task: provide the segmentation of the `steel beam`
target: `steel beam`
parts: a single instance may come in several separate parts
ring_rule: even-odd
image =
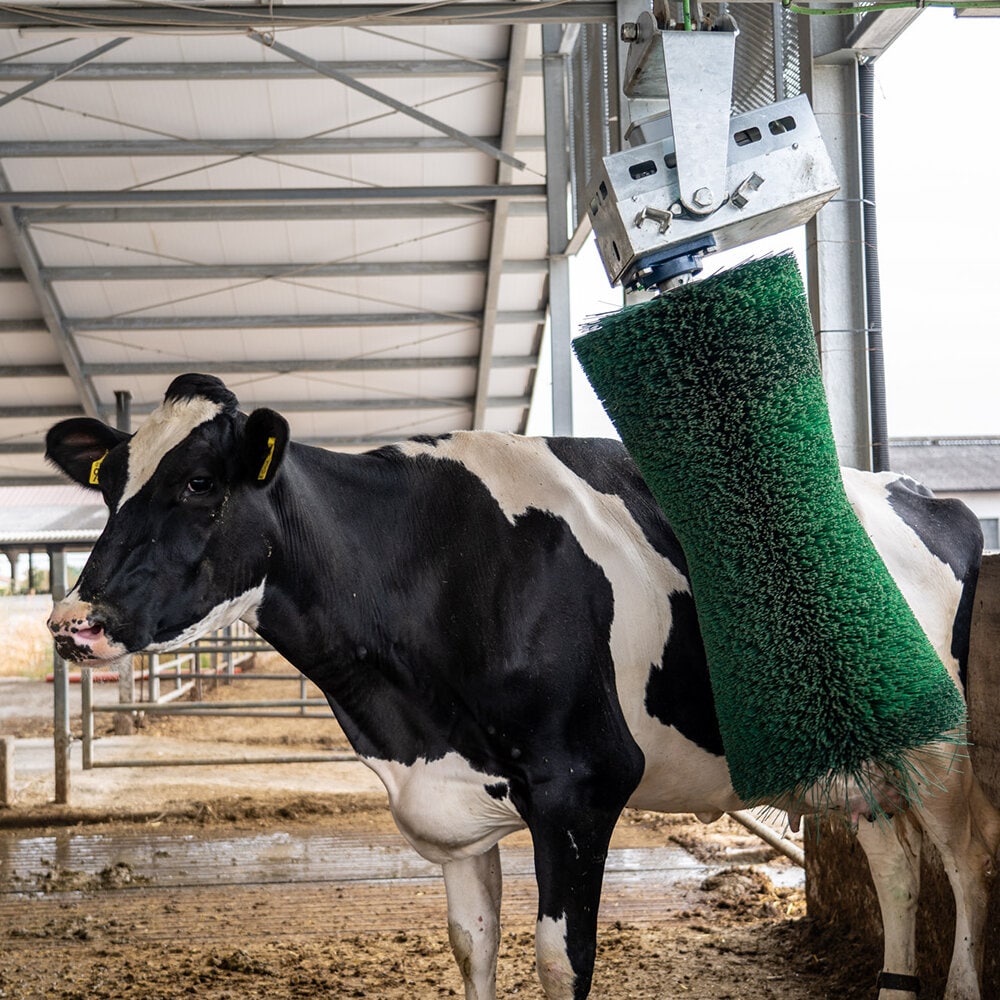
[[[198,61],[194,62],[142,62],[120,63],[103,62],[82,67],[74,73],[74,83],[92,81],[155,81],[184,79],[189,81],[278,80],[314,79],[313,71],[296,63],[277,61],[234,61],[230,62]],[[348,60],[326,61],[321,63],[357,77],[378,78],[425,76],[438,77],[501,76],[507,71],[504,60],[429,59],[425,60]],[[31,62],[10,61],[0,63],[0,81],[35,80],[49,75],[59,64]],[[540,59],[526,62],[526,73],[537,76],[541,71]]]
[[[177,223],[210,222],[304,221],[312,222],[365,219],[412,219],[489,218],[496,202],[474,199],[458,203],[440,202],[424,203],[414,202],[364,203],[213,205],[188,206],[182,205],[108,206],[74,207],[65,204],[51,208],[22,209],[20,216],[26,225],[46,223],[70,224],[156,222]],[[509,216],[539,216],[545,214],[545,199],[539,197],[513,202],[509,207]]]
[[[65,317],[49,284],[41,277],[39,256],[29,233],[24,227],[15,209],[8,204],[0,204],[0,225],[38,304],[44,325],[52,337],[66,372],[73,384],[84,412],[90,416],[97,416],[100,408],[98,396],[91,379],[82,372],[82,357],[72,334],[65,323]],[[0,165],[0,193],[8,193],[11,188],[6,174]]]
[[[435,356],[431,357],[376,357],[262,360],[235,360],[187,361],[182,364],[205,365],[215,373],[236,374],[296,374],[306,372],[378,372],[436,370],[454,368],[474,368],[478,362],[478,356]],[[181,362],[113,362],[88,364],[85,369],[92,377],[157,375],[170,376],[180,373]],[[498,356],[493,359],[493,367],[499,369],[534,367],[538,361],[534,355]],[[17,366],[0,367],[0,377],[9,370],[12,374],[18,371]]]
[[[178,317],[170,316],[72,317],[65,320],[67,328],[76,332],[140,331],[147,330],[228,330],[304,328],[328,328],[457,324],[462,325],[479,325],[482,321],[482,313],[418,312],[395,313],[323,314],[230,315]],[[544,312],[536,310],[498,312],[497,322],[507,324],[543,322]]]
[[[40,270],[45,279],[52,282],[113,281],[240,279],[272,279],[402,276],[437,276],[486,272],[489,262],[481,260],[461,261],[442,261],[291,263],[254,263],[174,265],[44,266]],[[514,260],[503,262],[503,272],[507,274],[528,274],[542,272],[548,264],[543,260]],[[12,271],[10,280],[24,280],[19,271]],[[0,272],[0,280],[4,280],[4,272]]]
[[[321,3],[313,5],[285,4],[274,7],[251,4],[213,3],[211,7],[152,3],[116,7],[59,5],[54,7],[12,6],[0,10],[0,28],[9,30],[108,31],[127,33],[139,30],[148,33],[207,29],[242,32],[255,27],[265,31],[305,27],[438,25],[614,23],[616,11],[614,0],[568,0],[559,4],[494,2],[393,4]]]
[[[0,158],[162,157],[200,157],[216,155],[260,155],[331,156],[346,155],[468,152],[469,144],[448,136],[357,137],[252,138],[166,139],[137,140],[117,139],[70,140],[26,140],[0,141]],[[523,152],[544,150],[544,136],[520,136],[515,147]],[[476,140],[489,145],[501,142],[497,136],[477,136]]]
[[[429,409],[471,409],[475,400],[472,396],[423,397],[387,396],[383,398],[326,399],[322,400],[296,400],[261,403],[281,413],[316,413],[350,411],[375,411]],[[489,405],[495,407],[520,407],[530,405],[530,395],[514,396],[496,396],[489,399]],[[150,414],[161,404],[156,402],[132,406],[133,414]]]
[[[503,260],[505,254],[508,218],[508,202],[499,201],[493,213],[484,300],[472,428],[481,429],[485,427],[492,359],[494,348]],[[517,25],[511,28],[508,46],[508,72],[503,103],[500,146],[505,153],[513,150],[516,141],[526,45],[526,26]],[[512,175],[509,159],[502,159],[497,168],[496,180],[498,185],[510,184]]]
[[[367,188],[250,188],[153,190],[149,189],[51,191],[31,190],[14,191],[9,188],[0,192],[0,204],[26,206],[79,205],[177,205],[278,203],[287,202],[292,203],[426,201],[465,202],[486,199],[531,199],[545,196],[544,185],[518,184],[514,185],[416,186]]]
[[[32,81],[12,92],[0,97],[0,107],[13,102],[41,87],[73,73],[80,68],[97,59],[102,55],[120,46],[130,39],[126,37],[114,39],[68,63],[55,67],[46,75]]]
[[[468,146],[518,169],[524,169],[525,164],[515,157],[432,116],[414,107],[370,86],[339,70],[334,69],[276,40],[271,32],[267,36],[251,29],[247,36],[259,44],[311,69],[318,75],[324,76],[357,91],[365,96],[423,124],[438,132],[463,142]]]

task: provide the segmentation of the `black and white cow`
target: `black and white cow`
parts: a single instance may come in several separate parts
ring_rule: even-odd
[[[102,491],[111,516],[73,592],[55,606],[49,625],[64,658],[97,665],[138,650],[163,651],[238,619],[244,619],[322,689],[357,752],[384,782],[398,828],[419,853],[444,867],[450,938],[469,1000],[494,998],[501,886],[498,840],[525,826],[533,837],[538,892],[537,969],[548,1000],[580,1000],[588,995],[594,962],[597,914],[609,838],[623,806],[712,817],[741,806],[731,789],[682,551],[635,467],[619,443],[607,440],[537,439],[478,431],[416,439],[361,455],[336,454],[290,442],[285,419],[266,408],[243,416],[234,395],[216,378],[186,374],[172,382],[162,405],[131,438],[92,419],[64,420],[47,435],[48,458],[75,481]],[[987,803],[965,757],[946,747],[930,764],[923,804],[887,823],[859,822],[884,915],[886,971],[905,978],[915,973],[914,926],[922,830],[940,851],[957,900],[957,930],[947,1000],[977,999],[987,885],[1000,835],[1000,817]],[[960,502],[938,500],[905,478],[844,471],[847,494],[936,649],[961,684],[981,538],[976,520]],[[881,1000],[911,1000],[907,978],[881,990]]]

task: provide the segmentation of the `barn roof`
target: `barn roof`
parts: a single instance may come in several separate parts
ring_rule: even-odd
[[[890,443],[890,459],[892,468],[923,483],[936,492],[969,492],[1000,491],[1000,438],[907,438],[893,439]]]
[[[588,172],[600,156],[619,148],[618,4],[609,0],[247,3],[228,0],[206,3],[33,0],[0,8],[0,484],[21,485],[56,481],[42,457],[44,431],[58,418],[84,414],[139,424],[155,407],[172,377],[190,370],[223,376],[247,410],[265,404],[288,415],[296,439],[345,451],[370,447],[407,436],[469,427],[523,431],[532,402],[545,323],[558,331],[553,396],[569,384],[568,259],[588,236]],[[733,104],[743,111],[798,92],[803,60],[795,15],[769,4],[741,3]],[[875,56],[919,11],[866,14],[844,43]]]
[[[18,548],[55,544],[72,546],[92,544],[98,537],[107,518],[107,510],[99,493],[91,493],[75,486],[29,486],[0,488],[0,547]]]
[[[473,426],[518,431],[525,426],[548,302],[548,235],[541,23],[553,18],[548,5],[467,4],[191,6],[35,5],[0,12],[0,481],[25,484],[56,480],[41,458],[43,433],[59,417],[88,414],[115,421],[118,392],[128,392],[134,425],[156,406],[173,375],[206,370],[224,378],[247,409],[266,404],[287,414],[297,439],[351,451],[407,436]],[[559,17],[564,22],[614,18],[614,5],[573,2]],[[514,7],[538,10],[519,19]]]

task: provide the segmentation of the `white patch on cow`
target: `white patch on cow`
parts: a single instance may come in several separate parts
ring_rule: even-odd
[[[149,416],[129,442],[128,459],[128,477],[124,491],[118,503],[118,510],[122,508],[127,501],[137,494],[154,473],[163,457],[186,438],[196,427],[212,419],[222,411],[222,404],[211,401],[203,397],[194,397],[189,399],[167,401]]]
[[[848,498],[855,512],[919,623],[954,680],[958,682],[958,664],[951,651],[953,625],[963,589],[950,566],[928,550],[915,531],[900,518],[888,501],[886,486],[902,477],[893,473],[872,474],[852,469],[842,469],[842,475]]]
[[[440,864],[482,854],[509,833],[524,828],[525,823],[508,797],[495,798],[485,790],[485,785],[507,785],[506,779],[475,770],[464,757],[454,751],[437,760],[420,760],[412,765],[374,758],[361,758],[379,777],[388,792],[391,812],[400,831],[417,852],[430,861]]]
[[[264,597],[265,581],[261,581],[259,585],[234,598],[224,601],[217,605],[201,620],[185,629],[175,638],[167,642],[150,644],[146,651],[157,653],[166,652],[189,644],[209,633],[227,626],[238,620],[246,622],[251,628],[255,628],[257,623],[257,613]]]
[[[557,920],[547,916],[541,918],[536,924],[536,966],[547,1000],[573,1000],[574,993],[575,977],[567,952],[566,943],[566,919],[564,914]]]

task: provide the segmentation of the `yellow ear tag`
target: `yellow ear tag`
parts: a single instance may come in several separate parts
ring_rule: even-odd
[[[257,477],[258,481],[262,481],[266,479],[269,468],[272,461],[276,444],[276,437],[269,437],[267,440],[268,452],[259,472]]]
[[[99,470],[101,465],[107,456],[109,451],[106,450],[101,457],[93,461],[91,467],[89,477],[89,484],[94,485],[99,485]]]

